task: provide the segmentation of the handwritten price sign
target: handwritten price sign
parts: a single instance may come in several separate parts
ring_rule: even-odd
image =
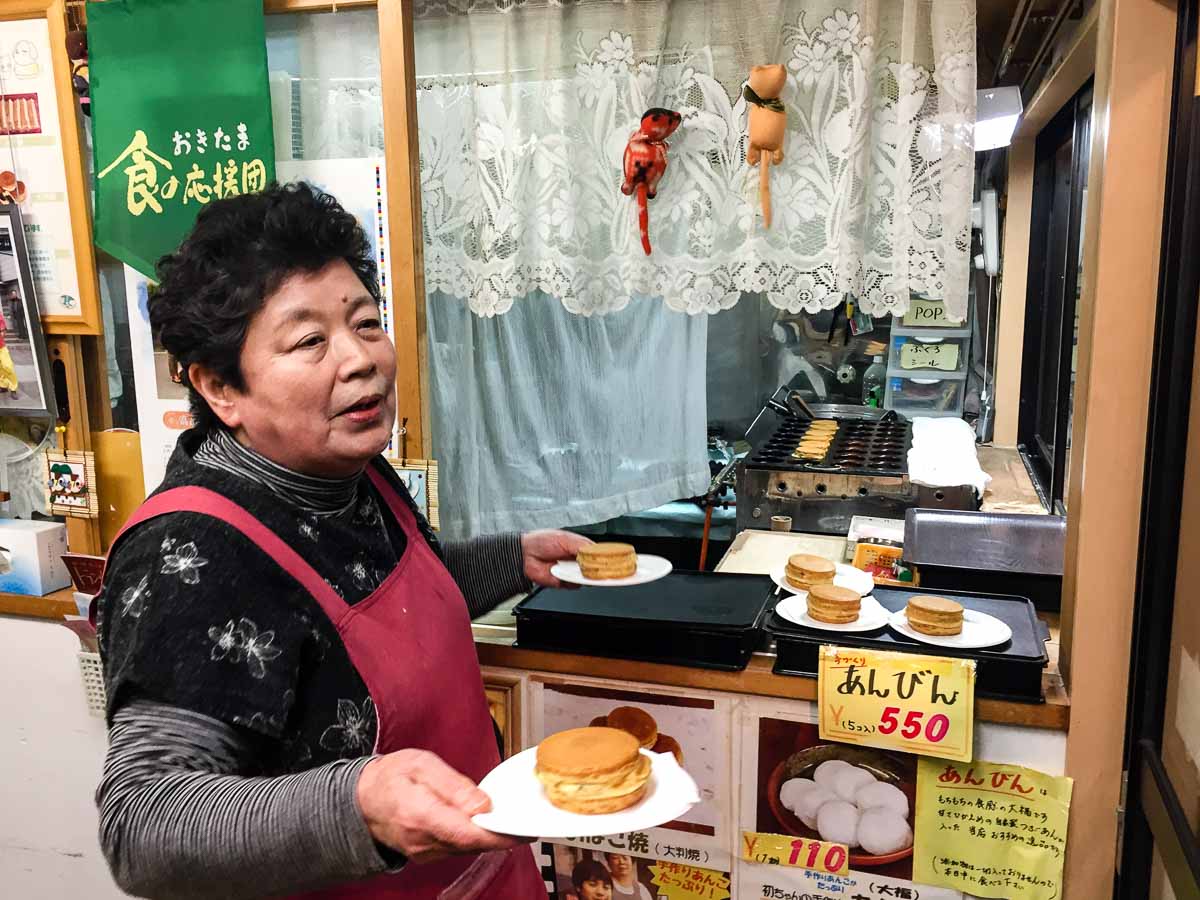
[[[822,739],[889,749],[953,760],[970,761],[973,749],[975,661],[840,647],[825,645],[821,647],[818,677],[819,732]]]
[[[848,849],[846,845],[816,840],[766,833],[742,832],[742,858],[752,862],[801,868],[834,875],[845,875],[848,871]]]

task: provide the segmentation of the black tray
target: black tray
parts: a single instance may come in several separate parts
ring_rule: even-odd
[[[517,647],[734,671],[743,669],[763,640],[760,628],[775,586],[764,576],[676,571],[657,581],[625,588],[584,586],[575,590],[539,589],[516,606]]]
[[[956,598],[965,608],[989,614],[1005,622],[1012,630],[1012,638],[1004,644],[989,648],[962,650],[917,642],[885,626],[877,631],[857,633],[840,633],[803,628],[780,617],[772,606],[764,626],[776,643],[777,658],[773,670],[776,674],[816,676],[820,645],[828,644],[973,659],[977,660],[976,695],[1032,703],[1044,702],[1041,677],[1048,660],[1044,643],[1049,637],[1048,627],[1037,618],[1032,602],[1022,597],[999,595],[983,596],[954,591],[906,590],[876,588],[872,594],[887,611],[892,612],[905,608],[909,597],[923,593]]]

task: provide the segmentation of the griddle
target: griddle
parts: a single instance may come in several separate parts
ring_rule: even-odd
[[[886,419],[836,419],[839,429],[823,457],[819,459],[796,458],[792,454],[802,439],[808,435],[813,424],[792,417],[782,418],[768,440],[756,448],[746,461],[747,468],[790,471],[901,477],[907,475],[907,453],[911,445],[911,422],[897,417]]]
[[[660,580],[640,585],[624,587],[584,586],[574,590],[540,588],[516,606],[517,647],[733,671],[743,669],[763,640],[761,626],[775,585],[765,576],[703,572],[675,571]]]
[[[954,591],[902,590],[877,587],[872,594],[887,611],[892,612],[905,608],[909,597],[923,593],[954,598],[966,608],[991,615],[1006,623],[1012,630],[1012,638],[1006,643],[989,648],[962,650],[917,642],[886,626],[874,632],[842,633],[803,628],[777,615],[772,602],[765,624],[766,632],[775,639],[777,657],[773,672],[785,675],[816,676],[820,646],[826,644],[972,659],[977,661],[976,691],[978,696],[1035,703],[1045,702],[1042,693],[1042,671],[1048,663],[1045,642],[1049,637],[1049,626],[1037,619],[1033,602],[1023,597],[1000,595],[978,595]]]

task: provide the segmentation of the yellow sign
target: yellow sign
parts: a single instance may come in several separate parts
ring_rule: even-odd
[[[975,673],[975,661],[823,645],[820,654],[818,678],[819,735],[823,739],[966,761],[972,758]]]
[[[905,370],[920,369],[933,369],[941,371],[956,371],[958,367],[960,349],[957,343],[934,343],[906,342],[901,349],[900,367]]]
[[[658,896],[667,900],[727,900],[730,896],[730,879],[723,873],[679,863],[657,860],[650,868],[654,885],[659,888]]]
[[[848,873],[848,849],[846,845],[810,839],[766,833],[742,832],[741,859],[764,864],[797,867],[834,875],[844,875]]]
[[[939,300],[920,299],[913,297],[910,302],[909,311],[904,315],[903,323],[904,327],[953,327],[962,325],[962,320],[950,320],[946,314],[944,303]]]
[[[1019,766],[982,762],[955,763],[927,758],[918,764],[913,881],[953,888],[983,897],[1017,900],[1049,900],[1060,897],[1070,801],[1073,783],[1071,778],[1052,776]]]

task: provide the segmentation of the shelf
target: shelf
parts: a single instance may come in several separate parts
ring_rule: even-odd
[[[959,338],[971,336],[971,329],[967,327],[948,328],[926,327],[915,327],[893,326],[890,333],[894,336],[921,337]]]
[[[67,615],[78,615],[78,610],[74,601],[72,588],[67,588],[42,597],[0,592],[0,614],[49,619],[58,621]]]
[[[967,370],[963,370],[954,372],[934,369],[897,369],[889,368],[887,372],[887,378],[922,379],[935,379],[941,381],[964,381],[967,377]]]

